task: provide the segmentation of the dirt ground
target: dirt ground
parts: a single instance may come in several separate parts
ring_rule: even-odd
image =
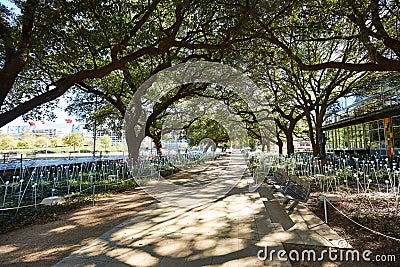
[[[59,215],[58,220],[43,224],[35,224],[23,227],[14,231],[0,235],[0,266],[50,266],[54,264],[71,253],[120,223],[137,212],[143,210],[155,200],[149,197],[145,192],[137,190],[127,191],[127,192],[110,195],[97,199],[95,206],[88,206]]]
[[[328,225],[349,243],[352,247],[360,252],[369,250],[373,253],[369,257],[373,260],[370,262],[363,262],[361,266],[400,266],[400,242],[374,233],[357,225],[349,220],[328,204]],[[352,219],[365,226],[376,231],[395,238],[400,239],[400,220],[399,211],[393,208],[394,199],[376,198],[372,197],[370,201],[364,196],[353,194],[339,193],[335,192],[340,196],[340,201],[333,203],[336,207]],[[322,203],[318,202],[318,197],[322,194],[315,192],[311,194],[307,207],[324,221],[324,209]],[[395,262],[391,259],[384,262],[379,262],[375,259],[391,257],[395,254]],[[357,266],[352,263],[343,263],[339,266]],[[310,267],[315,265],[306,265]]]

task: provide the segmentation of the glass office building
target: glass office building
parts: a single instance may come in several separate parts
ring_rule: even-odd
[[[354,104],[327,118],[323,128],[327,138],[327,151],[338,153],[340,152],[366,154],[393,155],[400,155],[400,89],[383,92],[372,96],[360,102]]]

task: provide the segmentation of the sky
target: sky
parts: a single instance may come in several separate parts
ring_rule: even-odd
[[[73,120],[73,122],[76,122],[76,118],[75,116],[71,116],[62,109],[63,105],[65,107],[66,104],[64,100],[62,99],[60,99],[60,105],[58,105],[62,108],[58,108],[52,111],[56,114],[57,117],[54,122],[48,121],[45,122],[50,123],[65,123],[65,119],[69,118]],[[11,126],[15,126],[28,125],[28,122],[26,122],[21,118],[23,117],[19,117],[11,122],[5,126],[3,127]]]
[[[18,9],[15,4],[8,0],[0,0],[0,3],[6,6],[7,7],[14,9],[16,11],[18,11]]]

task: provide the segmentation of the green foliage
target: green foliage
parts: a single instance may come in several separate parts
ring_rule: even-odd
[[[225,128],[221,124],[216,121],[212,119],[206,118],[200,118],[193,123],[188,129],[186,138],[189,140],[189,146],[197,146],[203,140],[207,138],[213,140],[218,147],[230,146],[230,139],[228,134]]]
[[[56,137],[51,138],[50,142],[53,147],[57,147],[61,146],[63,141],[62,140],[60,137],[54,136]]]
[[[22,153],[33,153],[35,150],[35,148],[43,148],[58,147],[62,146],[63,140],[58,136],[50,138],[48,135],[36,135],[29,132],[25,132],[19,138],[9,134],[0,135],[0,149],[18,149]],[[54,149],[53,153],[58,153],[62,151],[55,151]],[[46,151],[50,152],[49,150]],[[45,151],[47,150],[42,150]]]
[[[67,135],[63,138],[63,142],[65,145],[72,146],[74,150],[75,151],[76,151],[76,147],[81,146],[84,142],[85,138],[84,135],[78,132],[74,132]]]
[[[48,147],[50,144],[50,140],[49,136],[45,135],[40,135],[42,136],[37,136],[35,142],[35,147],[43,148],[44,147]]]
[[[282,90],[274,100],[277,105],[286,107],[293,106],[292,95],[301,90],[306,91],[302,97],[311,100],[318,105],[322,102],[332,102],[338,93],[325,94],[323,90],[309,91],[311,85],[302,83],[293,88],[288,80],[293,81],[293,73],[302,75],[304,79],[316,83],[320,82],[320,88],[330,89],[329,78],[337,74],[331,70],[305,74],[298,69],[316,70],[332,68],[332,65],[318,65],[322,63],[335,61],[333,68],[368,66],[373,70],[377,67],[400,68],[399,57],[400,53],[398,16],[400,7],[397,1],[323,1],[312,0],[296,1],[179,1],[88,1],[84,0],[62,1],[27,0],[15,2],[19,9],[14,13],[1,4],[0,11],[0,68],[0,126],[24,113],[26,118],[54,118],[54,114],[46,111],[57,106],[57,99],[71,89],[69,112],[80,115],[83,122],[92,130],[94,122],[103,130],[121,130],[127,105],[139,86],[153,74],[170,66],[193,60],[221,61],[249,74],[261,84],[267,79],[266,69],[276,66],[278,80],[285,80]],[[262,133],[258,124],[251,119],[252,115],[241,101],[231,101],[230,108],[236,111],[242,110],[241,116],[252,139],[257,141]],[[163,108],[155,121],[151,122],[149,133],[158,137],[164,111],[171,107],[171,103]],[[29,140],[21,139],[19,143],[21,147],[33,147]],[[323,114],[327,107],[315,107],[311,112]],[[182,92],[175,92],[167,97],[175,97],[183,99]],[[275,97],[266,93],[265,96],[254,96],[261,100]],[[290,113],[291,109],[285,109],[279,119]],[[235,99],[234,95],[217,99]]]
[[[35,136],[30,132],[26,132],[22,134],[21,135],[19,138],[19,142],[18,140],[17,147],[20,148],[32,148],[34,146]]]
[[[107,150],[112,144],[112,140],[110,136],[108,135],[103,135],[103,136],[99,138],[99,142],[104,149],[105,150]]]
[[[101,127],[120,127],[126,106],[139,85],[153,74],[164,68],[193,59],[219,60],[222,52],[236,43],[245,41],[243,28],[257,20],[251,16],[253,4],[227,1],[212,2],[206,1],[187,1],[176,3],[172,1],[88,1],[84,0],[70,1],[59,1],[29,0],[16,2],[20,10],[14,14],[4,7],[0,8],[2,29],[11,35],[1,34],[0,57],[5,64],[0,67],[0,78],[7,68],[15,68],[1,91],[5,93],[0,95],[1,112],[0,125],[24,113],[26,118],[33,117],[39,118],[52,117],[53,113],[44,111],[57,106],[57,98],[66,93],[73,86],[75,92],[80,91],[84,94],[70,100],[77,102],[74,110],[82,110],[83,119],[88,125],[96,119]],[[12,64],[14,58],[24,60],[17,67]],[[95,94],[99,97],[98,106],[86,104],[95,102]],[[3,61],[7,56],[14,56],[8,61]],[[29,106],[25,105],[27,101],[31,101]],[[31,27],[23,29],[22,25]]]
[[[3,149],[15,149],[17,147],[18,141],[15,137],[9,134],[5,134],[7,135],[0,135],[0,147]]]

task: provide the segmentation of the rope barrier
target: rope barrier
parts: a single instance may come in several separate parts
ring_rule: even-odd
[[[380,235],[387,238],[400,242],[400,239],[384,234],[372,229],[360,224],[349,217],[343,212],[336,207],[327,199],[326,200],[327,204],[328,203],[337,211],[349,220],[360,227],[361,227],[375,234]]]

